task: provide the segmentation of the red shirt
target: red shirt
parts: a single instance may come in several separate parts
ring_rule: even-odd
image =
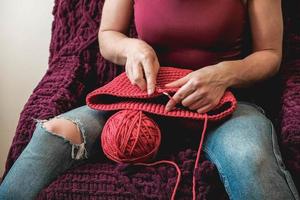
[[[223,60],[230,60],[239,58],[241,53],[243,40],[244,31],[246,23],[247,10],[245,4],[240,0],[148,0],[135,0],[134,5],[134,18],[138,35],[139,38],[145,41],[153,47],[157,54],[161,66],[174,66],[192,69],[198,69],[204,66],[215,64]]]
[[[247,11],[245,3],[241,0],[134,0],[134,18],[137,31],[139,38],[145,41],[153,47],[158,57],[161,66],[172,66],[196,70],[205,66],[215,64],[221,61],[237,59],[241,58],[242,47],[247,19]],[[157,121],[167,124],[161,126],[174,131],[181,130],[200,131],[202,126],[201,123],[195,122],[188,120],[175,120],[171,118],[163,118]]]

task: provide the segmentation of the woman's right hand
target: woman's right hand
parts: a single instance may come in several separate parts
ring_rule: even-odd
[[[156,83],[156,78],[159,68],[159,64],[157,56],[152,47],[142,40],[135,38],[128,38],[127,33],[133,14],[134,1],[130,0],[105,0],[102,11],[101,21],[98,35],[100,52],[104,58],[116,64],[125,66],[126,75],[127,75],[132,84],[136,85],[143,90],[147,90],[149,95],[154,92]]]
[[[125,54],[127,59],[126,58],[125,71],[127,76],[132,84],[137,86],[144,91],[147,89],[148,95],[152,94],[154,92],[156,83],[156,79],[159,69],[160,65],[156,54],[153,48],[145,42],[139,39],[130,38],[126,38],[126,50]]]

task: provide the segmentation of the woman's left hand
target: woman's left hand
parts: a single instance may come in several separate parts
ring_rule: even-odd
[[[183,106],[187,107],[192,110],[197,110],[198,113],[205,113],[217,106],[225,91],[229,86],[228,82],[225,75],[220,66],[216,65],[211,65],[192,72],[181,78],[165,85],[167,87],[180,87],[179,89],[168,102],[166,106],[166,111],[172,110],[177,103],[181,103]]]

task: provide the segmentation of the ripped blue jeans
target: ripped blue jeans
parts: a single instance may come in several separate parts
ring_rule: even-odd
[[[211,161],[216,164],[221,179],[230,198],[234,200],[261,200],[265,199],[276,200],[299,200],[299,196],[290,174],[285,168],[282,160],[273,126],[269,119],[266,118],[262,109],[253,104],[245,102],[239,102],[236,110],[230,119],[208,131],[203,148],[205,156]],[[48,185],[66,170],[79,164],[86,161],[90,154],[94,143],[98,140],[104,124],[109,115],[108,112],[93,110],[86,106],[82,106],[62,114],[56,117],[67,119],[75,123],[80,131],[82,140],[82,144],[72,144],[69,140],[47,130],[43,126],[44,120],[38,120],[33,136],[29,143],[23,151],[10,170],[0,186],[0,199],[34,199],[40,191]]]

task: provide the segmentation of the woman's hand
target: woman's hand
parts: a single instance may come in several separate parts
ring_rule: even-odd
[[[152,47],[142,40],[129,38],[131,39],[125,39],[127,43],[126,54],[127,59],[126,60],[125,68],[126,74],[133,85],[136,85],[143,90],[147,89],[149,95],[153,93],[155,89],[156,81],[157,74],[160,66],[158,60],[157,56],[155,52]]]
[[[101,55],[106,59],[112,62],[125,67],[126,74],[133,85],[136,85],[143,90],[147,89],[149,95],[155,91],[156,78],[159,68],[159,63],[156,54],[151,46],[139,39],[130,38],[126,35],[132,18],[134,3],[132,0],[106,0],[103,6],[102,13],[101,22],[98,36]]]
[[[209,111],[215,107],[219,102],[228,86],[226,79],[222,70],[216,65],[211,65],[192,72],[185,76],[179,79],[169,83],[164,86],[169,87],[180,87],[180,89],[174,94],[172,100],[167,103],[166,108],[167,111],[171,110],[177,103],[181,103],[183,106],[187,107],[192,110],[197,110],[198,113],[205,113]]]

